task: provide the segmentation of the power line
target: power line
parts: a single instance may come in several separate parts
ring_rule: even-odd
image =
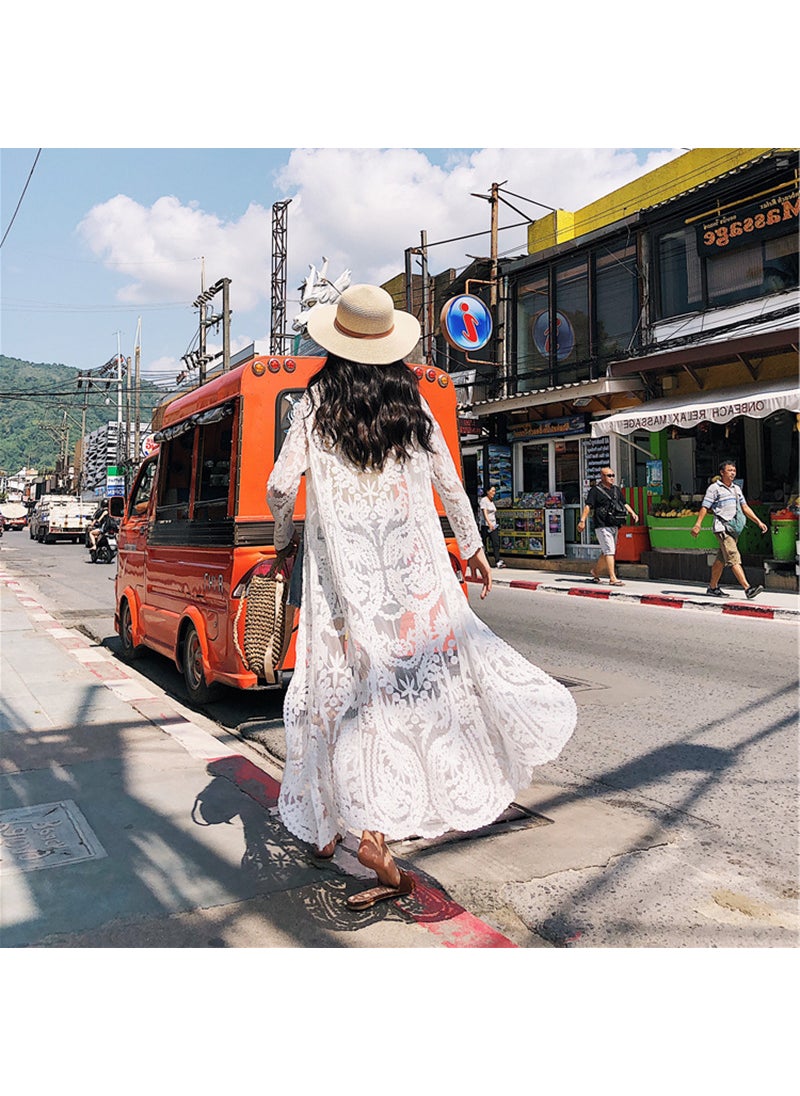
[[[37,153],[27,179],[12,217],[0,243],[0,248],[2,247],[8,235],[16,217],[38,161],[41,153],[43,149],[39,148]]]

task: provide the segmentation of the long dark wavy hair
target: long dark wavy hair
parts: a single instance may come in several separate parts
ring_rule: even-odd
[[[390,453],[402,462],[417,448],[432,453],[431,439],[433,430],[429,414],[424,410],[416,378],[402,360],[390,365],[363,365],[329,354],[324,365],[311,379],[308,386],[310,392],[316,392],[315,431],[324,443],[340,452],[348,461],[363,471],[381,471]]]

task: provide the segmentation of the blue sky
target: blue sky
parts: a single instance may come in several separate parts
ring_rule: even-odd
[[[192,308],[204,264],[206,286],[223,277],[231,278],[233,349],[268,336],[271,265],[271,209],[274,201],[292,198],[288,209],[287,316],[289,323],[299,309],[299,286],[310,268],[328,257],[331,278],[350,269],[352,281],[382,281],[403,270],[405,247],[416,246],[424,229],[431,244],[473,232],[489,232],[489,206],[470,195],[487,192],[492,182],[507,180],[508,191],[554,207],[577,208],[682,152],[678,149],[448,149],[444,148],[192,149],[43,148],[2,250],[2,353],[37,362],[60,362],[86,370],[100,366],[116,351],[118,334],[123,355],[132,354],[140,319],[143,373],[167,381],[181,369],[180,359],[197,335],[197,315]],[[5,234],[36,157],[36,148],[7,148],[0,151],[0,227]],[[488,254],[488,235],[456,244],[430,247],[430,272],[467,266],[470,254]],[[501,209],[500,250],[519,255],[525,250],[525,228],[505,228],[522,220],[512,209]],[[531,217],[542,216],[543,208],[512,200]]]

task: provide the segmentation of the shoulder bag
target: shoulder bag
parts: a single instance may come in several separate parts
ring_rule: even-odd
[[[746,517],[741,505],[741,500],[738,493],[735,493],[736,505],[736,512],[734,517],[729,521],[723,518],[718,514],[714,514],[723,526],[725,532],[736,539],[740,536],[746,524]]]
[[[606,525],[616,527],[620,527],[626,524],[627,520],[627,511],[624,503],[620,496],[615,493],[611,495],[603,488],[599,485],[595,485],[597,490],[603,494],[609,500],[608,505],[603,508],[602,513],[602,520],[596,516],[596,525],[601,526]]]
[[[278,552],[274,560],[265,560],[252,571],[240,600],[233,627],[234,644],[243,664],[269,685],[278,684],[278,668],[286,655],[294,626],[295,610],[287,601],[293,565],[294,547]],[[244,630],[241,646],[239,639],[240,619],[244,613]]]

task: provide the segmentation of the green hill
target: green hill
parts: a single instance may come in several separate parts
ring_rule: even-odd
[[[65,426],[69,428],[68,441],[70,460],[80,433],[84,408],[86,412],[86,434],[117,418],[117,396],[115,383],[106,390],[105,385],[77,388],[78,369],[62,364],[29,362],[0,355],[0,470],[11,475],[24,466],[35,467],[40,474],[54,469],[63,449]],[[154,406],[165,397],[164,391],[145,381],[141,389],[141,422],[149,421]]]

